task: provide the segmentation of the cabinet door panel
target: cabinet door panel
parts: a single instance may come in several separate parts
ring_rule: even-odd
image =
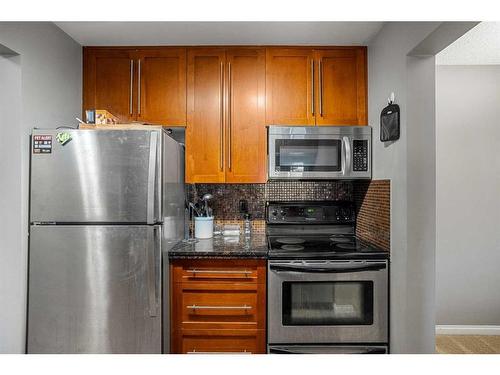
[[[228,49],[227,54],[227,79],[228,85],[226,105],[227,111],[227,135],[226,182],[233,183],[266,183],[266,139],[267,135],[265,125],[265,49]]]
[[[288,48],[290,49],[274,48],[267,49],[266,66],[266,123],[269,125],[279,124],[284,125],[315,125],[315,120],[313,102],[313,84],[314,78],[313,55],[313,51],[310,49]]]
[[[155,49],[140,51],[139,56],[141,64],[140,71],[141,100],[138,105],[137,116],[137,120],[155,124],[185,126],[186,120],[186,49]]]
[[[84,82],[83,109],[104,109],[110,112],[117,117],[123,122],[128,122],[134,119],[133,108],[136,98],[134,96],[133,89],[136,79],[134,70],[137,69],[137,64],[133,61],[132,54],[129,50],[115,49],[100,49],[90,50],[84,49]]]
[[[188,103],[186,138],[186,183],[211,183],[224,182],[225,178],[223,157],[224,127],[223,98],[224,94],[224,70],[225,50],[216,48],[212,49],[192,49],[188,51],[187,91]]]
[[[366,112],[366,54],[364,48],[328,50],[316,51],[318,62],[318,85],[319,91],[317,97],[318,114],[316,118],[317,125],[366,125],[367,121]]]

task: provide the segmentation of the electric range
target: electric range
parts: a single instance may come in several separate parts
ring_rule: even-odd
[[[363,259],[386,259],[389,253],[380,249],[373,245],[361,240],[355,236],[356,213],[353,202],[337,201],[299,201],[295,202],[268,202],[266,206],[267,239],[270,259],[288,258],[293,259],[334,259],[338,258]]]
[[[269,254],[268,271],[268,352],[273,353],[375,353],[388,352],[388,286],[389,272],[388,253],[355,237],[356,213],[353,202],[325,201],[298,201],[278,202],[266,203],[266,230]]]

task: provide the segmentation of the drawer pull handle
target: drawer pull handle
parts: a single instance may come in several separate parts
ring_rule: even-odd
[[[243,310],[248,310],[252,309],[252,306],[245,305],[241,306],[204,306],[192,305],[188,305],[190,306],[185,306],[189,309],[197,310],[200,309],[218,309]]]
[[[191,269],[186,271],[189,272],[196,274],[198,273],[201,274],[240,274],[249,275],[253,272],[246,270],[203,270]]]
[[[251,354],[253,353],[246,350],[239,352],[226,352],[228,351],[222,352],[215,352],[201,351],[197,351],[196,349],[192,349],[194,350],[187,352],[187,354]]]

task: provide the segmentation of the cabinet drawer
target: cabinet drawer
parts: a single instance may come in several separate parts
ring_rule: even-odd
[[[183,330],[179,332],[174,332],[174,336],[177,341],[173,347],[175,353],[194,354],[254,354],[265,353],[265,330]]]
[[[203,328],[264,328],[263,324],[263,319],[259,319],[259,315],[265,306],[261,306],[266,302],[260,300],[261,296],[265,295],[265,291],[258,288],[244,290],[236,287],[224,288],[218,285],[211,289],[190,288],[191,284],[179,284],[175,286],[182,290],[175,294],[179,297],[175,303],[177,309],[176,313],[180,315],[180,328],[186,329]]]
[[[179,282],[183,283],[208,281],[219,282],[228,282],[232,283],[236,282],[251,283],[265,283],[265,263],[255,260],[246,260],[242,261],[236,260],[195,260],[181,260],[175,262],[173,266],[173,282]]]

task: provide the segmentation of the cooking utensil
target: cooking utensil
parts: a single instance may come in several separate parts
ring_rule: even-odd
[[[202,216],[201,212],[200,211],[197,207],[197,205],[196,205],[191,202],[189,202],[189,205],[194,212],[195,212],[197,216]]]
[[[213,198],[213,195],[209,193],[207,193],[203,195],[202,200],[204,203],[204,212],[206,217],[210,216],[208,210],[209,209],[208,205],[208,201]]]

